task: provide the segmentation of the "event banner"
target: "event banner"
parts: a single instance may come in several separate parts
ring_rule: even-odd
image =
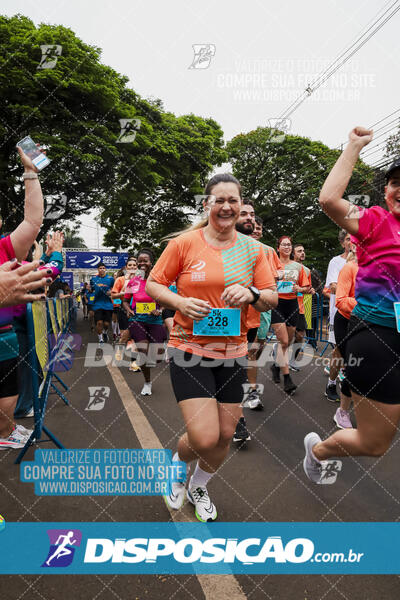
[[[63,271],[61,275],[61,279],[68,284],[71,290],[75,289],[74,288],[74,277],[73,272]]]
[[[93,250],[94,251],[85,251],[79,252],[66,250],[65,254],[66,258],[66,268],[96,269],[101,262],[105,264],[106,268],[118,269],[124,267],[128,258],[128,253],[114,253],[110,252]]]
[[[55,522],[29,523],[3,521],[3,528],[0,534],[1,546],[0,574],[9,574],[216,574],[395,574],[400,572],[400,523],[290,523],[240,522],[206,524],[187,522],[118,522]]]

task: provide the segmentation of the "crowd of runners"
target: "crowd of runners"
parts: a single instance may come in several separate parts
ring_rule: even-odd
[[[297,392],[296,377],[306,345],[316,345],[317,313],[315,306],[325,297],[329,299],[329,340],[332,350],[325,393],[327,399],[339,405],[332,416],[339,430],[324,441],[313,431],[305,437],[304,471],[309,480],[320,484],[325,461],[340,456],[380,456],[388,449],[400,421],[400,160],[393,163],[386,175],[385,199],[388,209],[378,206],[363,210],[342,199],[361,149],[372,139],[372,132],[359,127],[351,131],[348,144],[323,185],[320,196],[321,209],[338,225],[338,242],[344,250],[330,261],[324,285],[315,270],[306,267],[306,248],[284,231],[274,248],[261,242],[264,227],[251,199],[243,197],[240,182],[229,173],[212,176],[205,189],[201,219],[183,231],[170,236],[158,261],[149,247],[128,258],[125,268],[112,275],[101,262],[97,274],[78,292],[85,320],[98,347],[114,342],[116,363],[129,356],[130,370],[143,377],[142,396],[152,396],[152,369],[161,361],[168,363],[172,386],[186,429],[176,447],[173,460],[187,463],[187,480],[173,483],[165,500],[171,509],[180,509],[186,497],[194,506],[198,520],[211,521],[217,518],[217,509],[208,492],[208,482],[222,464],[232,443],[251,440],[242,409],[262,410],[269,391],[260,384],[260,369],[270,385],[279,385],[288,396]],[[21,415],[20,391],[14,373],[18,367],[19,355],[14,306],[45,297],[43,293],[31,295],[39,288],[46,288],[60,272],[59,256],[60,232],[49,237],[43,264],[28,262],[20,267],[40,230],[44,203],[36,171],[29,158],[19,150],[25,170],[26,197],[24,222],[0,242],[0,328],[0,448],[21,448],[30,430],[15,424],[14,416],[31,416],[31,408]],[[305,298],[311,301],[311,314],[305,318]]]

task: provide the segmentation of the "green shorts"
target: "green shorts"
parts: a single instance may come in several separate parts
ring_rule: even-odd
[[[271,323],[271,311],[267,311],[265,312],[261,312],[260,315],[260,325],[257,332],[257,338],[260,339],[266,339]]]

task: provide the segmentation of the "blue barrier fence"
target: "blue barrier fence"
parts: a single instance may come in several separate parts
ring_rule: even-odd
[[[32,377],[32,391],[34,415],[34,428],[33,432],[18,456],[15,462],[20,463],[31,444],[40,440],[43,432],[48,436],[48,440],[52,441],[58,448],[65,448],[62,444],[44,424],[48,397],[51,389],[61,397],[67,405],[69,401],[54,383],[54,378],[67,391],[68,387],[55,372],[56,364],[62,364],[64,370],[69,370],[72,365],[72,348],[69,342],[70,328],[74,310],[71,298],[57,299],[48,299],[44,301],[33,302],[27,305],[27,328],[29,351],[27,357]]]

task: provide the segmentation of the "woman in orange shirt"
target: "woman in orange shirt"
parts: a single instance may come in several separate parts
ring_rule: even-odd
[[[277,307],[272,310],[271,324],[278,341],[276,361],[270,366],[274,383],[280,383],[280,370],[284,376],[284,391],[288,394],[293,393],[297,388],[290,376],[289,371],[289,367],[288,350],[293,341],[298,318],[299,309],[297,298],[297,293],[306,293],[310,288],[309,281],[303,266],[290,258],[292,250],[292,242],[290,236],[282,236],[278,241],[278,251],[281,267],[278,271],[278,287],[279,301]]]
[[[334,331],[337,348],[344,360],[346,353],[346,343],[348,336],[348,325],[351,313],[357,303],[355,297],[355,283],[358,270],[358,265],[356,255],[356,245],[352,244],[350,253],[347,258],[347,262],[341,270],[338,277],[335,302],[337,310],[334,321]],[[344,378],[341,383],[340,406],[337,410],[333,418],[335,422],[340,429],[345,429],[352,428],[352,424],[350,418],[351,392],[350,387],[346,378]]]
[[[186,496],[195,507],[196,517],[201,521],[214,521],[218,513],[208,494],[207,483],[226,458],[235,428],[241,413],[242,385],[246,382],[247,350],[247,320],[248,306],[252,305],[259,311],[265,311],[277,304],[275,280],[261,244],[249,236],[242,234],[235,229],[242,203],[240,183],[231,174],[221,174],[213,177],[207,184],[203,206],[207,216],[206,220],[171,240],[151,272],[145,290],[162,305],[176,310],[173,326],[168,344],[172,385],[186,426],[186,432],[180,439],[172,461],[197,462],[186,493],[185,481],[173,482],[165,499],[170,508],[180,509]],[[177,295],[167,288],[176,280]]]
[[[134,257],[129,257],[126,266],[126,270],[125,274],[116,278],[111,293],[111,298],[114,305],[114,309],[117,314],[120,331],[120,335],[119,344],[116,348],[115,359],[118,361],[123,360],[124,348],[130,338],[128,317],[122,305],[126,289],[129,282],[135,275],[137,268],[137,259]],[[140,367],[132,360],[131,370],[136,371],[140,371]]]

